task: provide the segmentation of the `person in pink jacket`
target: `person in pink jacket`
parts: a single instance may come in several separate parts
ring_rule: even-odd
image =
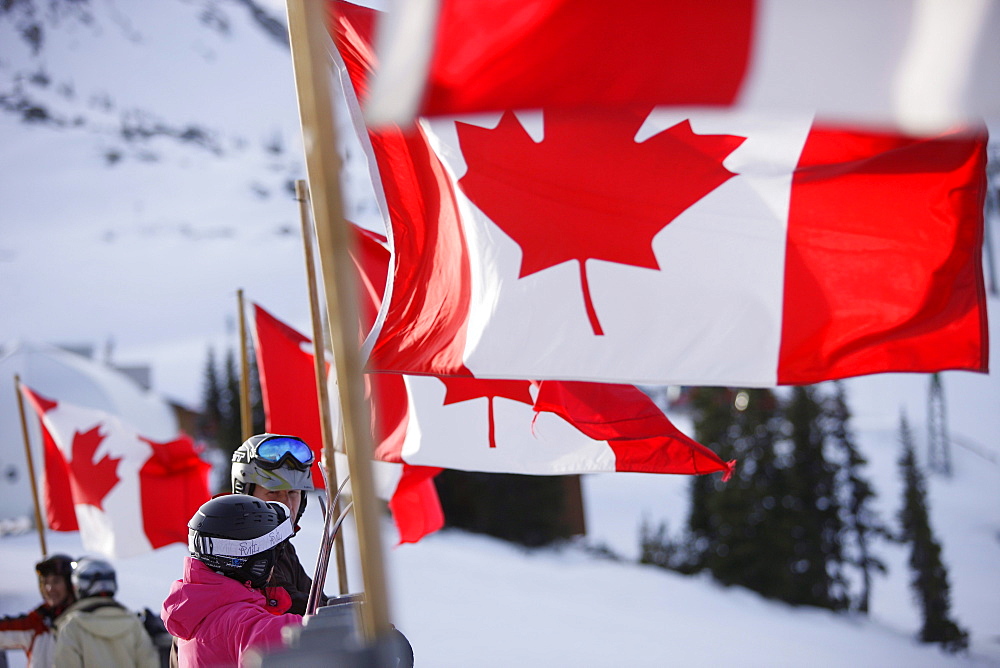
[[[168,631],[177,638],[179,666],[215,667],[244,665],[244,658],[249,650],[265,651],[282,647],[282,629],[287,626],[301,624],[302,616],[286,613],[292,599],[283,589],[266,587],[282,545],[294,534],[289,510],[281,503],[264,501],[248,495],[234,494],[217,497],[203,504],[188,524],[190,557],[185,558],[183,577],[172,584],[170,592],[164,601],[161,616]]]

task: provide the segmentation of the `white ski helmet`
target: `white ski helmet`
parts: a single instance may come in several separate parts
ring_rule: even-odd
[[[272,491],[285,490],[313,491],[311,466],[315,461],[315,454],[306,442],[295,436],[264,433],[250,437],[233,453],[231,475],[233,493],[253,495],[256,485]]]
[[[116,573],[112,565],[105,560],[90,558],[83,558],[75,562],[70,576],[74,592],[79,599],[100,594],[107,594],[113,596],[117,590]]]

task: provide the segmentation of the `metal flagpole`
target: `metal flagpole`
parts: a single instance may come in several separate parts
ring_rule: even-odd
[[[341,163],[336,146],[336,133],[333,121],[327,3],[313,0],[287,0],[290,43],[310,187],[310,198],[317,234],[317,242],[344,424],[345,448],[347,454],[364,587],[365,602],[361,609],[363,631],[368,641],[386,637],[392,630],[389,620],[383,553],[371,463],[373,450],[368,407],[364,397],[357,337],[358,307],[349,251],[351,240],[343,217],[339,180]],[[331,472],[327,479],[337,480]]]
[[[19,375],[14,375],[15,392],[17,397],[24,444],[34,505],[35,519],[40,542],[41,552],[44,559],[47,555],[47,548],[45,534],[46,528],[41,513],[36,477],[30,445],[27,422],[25,414],[24,402]]]
[[[330,401],[327,379],[325,353],[326,344],[320,307],[315,259],[313,248],[314,230],[309,213],[309,196],[305,181],[300,180],[296,182],[296,196],[299,202],[312,324],[315,369],[322,438],[323,466],[334,475],[326,479],[327,493],[337,484],[333,428],[330,412]],[[346,594],[348,587],[343,541],[339,534],[334,539],[334,546],[338,575],[339,594]],[[340,515],[339,495],[334,497],[329,512],[334,518]]]
[[[240,378],[241,436],[243,441],[249,439],[253,434],[252,410],[249,385],[249,368],[246,321],[243,292],[242,288],[237,290],[239,325],[240,359],[241,374]]]

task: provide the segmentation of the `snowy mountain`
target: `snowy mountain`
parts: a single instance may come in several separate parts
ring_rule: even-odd
[[[199,400],[201,370],[210,344],[222,351],[235,343],[236,289],[306,329],[308,310],[294,181],[304,177],[300,131],[289,49],[274,27],[284,22],[284,5],[220,0],[159,2],[82,0],[71,2],[15,2],[0,7],[0,134],[4,178],[0,184],[0,280],[5,285],[0,342],[19,338],[56,343],[111,344],[116,360],[152,363],[156,389],[192,406]],[[349,211],[354,220],[365,219],[365,211]]]
[[[151,363],[155,390],[191,406],[198,404],[206,350],[235,347],[236,289],[299,329],[308,332],[308,309],[297,211],[290,187],[304,172],[291,62],[279,28],[285,17],[282,0],[24,0],[0,4],[0,343],[16,340],[109,345],[116,362]],[[775,604],[742,590],[635,564],[640,521],[665,521],[676,531],[686,518],[686,478],[615,473],[584,478],[588,534],[584,544],[531,552],[486,538],[447,531],[387,552],[393,621],[412,641],[419,666],[631,666],[696,665],[879,666],[1000,665],[1000,383],[997,376],[950,372],[942,374],[957,471],[951,479],[930,478],[931,517],[950,570],[954,617],[971,631],[971,654],[953,657],[914,642],[920,619],[909,591],[905,549],[889,544],[879,545],[890,575],[877,581],[869,619]],[[848,381],[848,397],[884,519],[893,521],[901,500],[896,432],[902,410],[915,430],[919,453],[926,454],[927,375],[888,374]],[[135,608],[157,608],[178,569],[185,548],[176,546],[118,563],[123,601]],[[0,560],[9,576],[0,579],[0,615],[25,610],[37,602],[36,586],[27,575],[39,552],[36,533],[0,536]],[[354,163],[345,183],[351,220],[375,226],[372,207],[361,195],[363,170]],[[314,556],[319,516],[313,503],[298,541],[304,561]],[[81,552],[77,534],[48,534],[50,551]],[[20,449],[19,427],[3,423],[0,446]],[[622,557],[620,562],[593,555],[603,545]],[[1000,301],[990,298],[994,323]],[[386,526],[386,545],[396,537]]]

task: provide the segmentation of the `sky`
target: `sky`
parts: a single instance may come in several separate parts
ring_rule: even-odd
[[[196,407],[207,350],[236,346],[236,290],[302,331],[310,331],[298,208],[286,185],[305,176],[288,50],[253,27],[242,4],[230,2],[93,2],[97,19],[87,25],[65,14],[53,20],[43,55],[32,56],[8,20],[0,19],[0,91],[19,91],[50,109],[53,122],[29,124],[0,111],[0,345],[13,340],[89,344],[118,364],[152,364],[155,392]],[[871,621],[766,603],[750,593],[633,564],[640,519],[665,519],[676,530],[686,512],[683,478],[623,474],[586,477],[587,545],[531,552],[490,539],[447,531],[388,552],[395,621],[413,643],[419,666],[663,665],[671,661],[687,665],[1000,665],[1000,495],[1000,414],[997,376],[945,371],[943,377],[958,470],[953,480],[932,480],[933,519],[952,571],[956,617],[973,630],[973,654],[956,660],[912,642],[917,620],[906,584],[905,554],[898,547],[884,545],[892,567],[890,578],[878,584]],[[888,374],[848,381],[849,400],[888,513],[898,504],[895,433],[902,410],[924,439],[928,376]],[[176,546],[120,564],[124,600],[132,606],[158,606],[184,551]],[[36,534],[0,536],[0,561],[13,572],[27,573],[38,554]],[[0,584],[0,613],[25,610],[38,600],[29,578],[6,578]],[[359,168],[345,175],[349,219],[373,226],[373,210],[365,198]],[[624,555],[624,562],[593,558],[583,547],[603,544]],[[52,549],[79,552],[76,534],[52,535]],[[299,543],[303,555],[319,521],[313,510]],[[124,141],[123,126],[154,130],[146,140]],[[192,129],[199,142],[178,142],[164,135]],[[996,320],[997,298],[990,298],[991,319]],[[386,545],[395,543],[387,525]]]

